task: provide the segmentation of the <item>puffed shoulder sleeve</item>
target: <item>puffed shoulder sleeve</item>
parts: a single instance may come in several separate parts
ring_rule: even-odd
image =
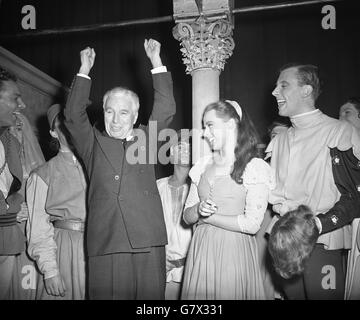
[[[254,158],[246,166],[243,176],[243,184],[246,189],[246,193],[244,214],[238,215],[238,223],[240,231],[249,234],[255,234],[260,229],[268,203],[269,191],[275,188],[275,180],[273,172],[270,166],[263,160],[258,158]]]
[[[200,180],[200,178],[202,174],[205,170],[206,166],[211,162],[212,156],[207,156],[200,158],[191,169],[189,172],[189,175],[193,183],[197,186]]]
[[[334,133],[329,140],[328,145],[329,148],[336,148],[341,151],[345,151],[351,149],[352,149],[355,157],[360,161],[360,136],[356,129],[351,125],[343,121],[339,121],[337,126],[334,129]]]
[[[267,162],[259,158],[253,158],[247,165],[244,171],[243,178],[243,183],[245,187],[250,187],[248,186],[259,184],[263,184],[267,186],[269,190],[273,190],[275,187],[275,176],[274,171]]]

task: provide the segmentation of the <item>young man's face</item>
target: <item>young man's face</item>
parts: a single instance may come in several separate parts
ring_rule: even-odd
[[[282,71],[277,81],[276,87],[271,94],[276,98],[278,106],[278,111],[280,116],[290,117],[302,113],[302,106],[303,102],[302,91],[303,87],[298,84],[297,67],[292,67]]]
[[[137,119],[138,113],[133,109],[135,108],[133,100],[129,97],[119,94],[114,94],[107,98],[106,103],[104,107],[104,119],[106,132],[112,137],[118,139],[125,139],[132,130],[135,123]]]
[[[345,121],[346,121],[353,125],[356,129],[360,130],[360,113],[353,104],[349,103],[345,103],[347,104],[342,105],[340,109],[339,115],[339,119]]]
[[[0,126],[14,126],[16,123],[16,118],[15,113],[19,111],[19,109],[25,108],[25,104],[22,100],[21,95],[19,89],[17,85],[14,81],[10,80],[8,81],[4,81],[3,84],[2,89],[0,93]]]

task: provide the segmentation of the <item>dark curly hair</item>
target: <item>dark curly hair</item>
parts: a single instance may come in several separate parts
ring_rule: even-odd
[[[288,279],[303,272],[307,262],[314,248],[319,235],[319,232],[316,226],[313,213],[311,211],[307,206],[301,205],[295,210],[289,211],[276,222],[272,229],[269,239],[268,247],[275,269],[283,278]]]
[[[217,102],[209,104],[205,109],[203,115],[211,110],[215,110],[217,116],[225,121],[230,119],[234,119],[237,125],[237,141],[234,152],[235,154],[235,161],[233,166],[233,170],[231,174],[232,179],[239,184],[242,184],[242,176],[246,166],[251,159],[255,157],[260,157],[259,150],[257,147],[258,141],[258,137],[250,119],[242,107],[242,117],[241,121],[240,118],[234,107],[229,102],[222,100]]]
[[[16,76],[0,66],[0,93],[3,89],[3,83],[6,81],[11,81],[16,82],[17,80]]]

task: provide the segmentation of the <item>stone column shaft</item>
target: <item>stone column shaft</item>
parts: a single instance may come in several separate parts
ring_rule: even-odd
[[[173,30],[174,37],[181,42],[181,50],[183,57],[183,61],[186,66],[186,72],[192,75],[192,79],[193,125],[193,154],[192,158],[194,163],[201,157],[211,152],[206,141],[202,140],[202,118],[204,109],[208,104],[219,100],[219,76],[224,67],[226,59],[231,56],[234,46],[234,42],[232,38],[232,32],[233,26],[230,22],[230,19],[223,19],[211,21],[201,14],[193,23],[181,22],[176,25]]]

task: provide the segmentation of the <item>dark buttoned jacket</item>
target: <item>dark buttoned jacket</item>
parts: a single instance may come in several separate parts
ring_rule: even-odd
[[[342,227],[352,222],[356,218],[360,218],[360,162],[354,155],[352,149],[341,151],[336,148],[331,148],[330,152],[332,159],[332,170],[335,183],[341,195],[339,201],[326,213],[317,215],[321,222],[322,226],[322,233],[326,233]]]
[[[149,162],[148,156],[146,163],[129,163],[125,152],[136,149],[138,154],[145,152],[149,155],[149,140],[157,140],[153,133],[149,136],[149,126],[140,126],[137,130],[140,134],[132,141],[127,142],[125,150],[120,140],[108,136],[105,131],[101,132],[90,124],[86,110],[90,92],[91,80],[80,76],[76,76],[67,101],[65,111],[65,124],[71,134],[74,145],[84,163],[89,180],[88,201],[88,215],[86,229],[86,239],[88,256],[95,256],[120,252],[141,252],[152,246],[164,246],[167,242],[166,232],[161,202],[156,183],[154,164]],[[152,75],[154,91],[154,103],[152,113],[149,120],[157,122],[157,131],[167,127],[175,113],[176,109],[174,98],[171,74],[167,72]],[[141,136],[147,139],[137,139]],[[152,143],[152,148],[157,144]],[[156,150],[151,152],[156,155]]]

